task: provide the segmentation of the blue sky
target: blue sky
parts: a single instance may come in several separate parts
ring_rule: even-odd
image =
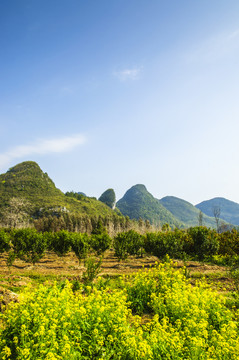
[[[142,182],[157,199],[167,195],[177,196],[194,204],[220,195],[239,203],[238,177],[239,128],[239,2],[230,0],[202,0],[198,1],[158,0],[22,0],[0,1],[0,173],[6,172],[8,168],[26,160],[36,161],[62,191],[84,191],[87,195],[99,197],[107,188],[114,188],[118,200],[133,185]]]

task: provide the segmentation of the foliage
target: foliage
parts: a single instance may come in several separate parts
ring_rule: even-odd
[[[175,257],[179,256],[183,252],[183,248],[184,244],[182,240],[182,236],[183,232],[181,231],[176,230],[176,231],[163,232],[151,233],[147,233],[145,236],[144,245],[145,251],[154,255],[158,257],[159,258],[164,258],[167,254],[171,257]]]
[[[62,230],[54,232],[37,232],[35,228],[19,229],[12,229],[2,228],[0,231],[0,253],[8,252],[7,259],[8,265],[12,265],[16,258],[35,264],[44,254],[45,250],[54,251],[58,256],[63,256],[72,250],[80,261],[86,258],[90,252],[97,256],[102,255],[112,245],[115,255],[120,260],[125,259],[130,255],[138,256],[145,252],[156,256],[161,259],[168,255],[173,258],[179,258],[184,260],[187,258],[211,261],[223,265],[230,265],[231,259],[237,259],[239,255],[239,233],[235,229],[219,234],[214,230],[203,227],[196,227],[185,230],[176,229],[172,231],[151,232],[147,232],[144,236],[133,230],[126,231],[119,233],[112,239],[107,233],[100,220],[95,227],[95,234],[89,235],[85,233]]]
[[[239,254],[239,232],[234,229],[230,230],[232,231],[227,231],[220,234],[219,237],[219,242],[220,244],[219,249],[219,253],[223,255],[234,255]]]
[[[55,233],[52,233],[51,237],[52,237],[51,249],[59,256],[63,256],[67,254],[71,249],[71,239],[70,234],[69,232],[65,230],[62,230]]]
[[[130,188],[125,194],[122,199],[119,200],[116,205],[119,209],[123,215],[128,216],[132,219],[140,219],[149,220],[151,224],[155,224],[157,226],[166,223],[173,227],[181,225],[179,221],[161,204],[159,200],[155,198],[149,193],[144,185],[139,184]]]
[[[72,192],[66,192],[65,195],[69,197],[76,198],[74,199],[80,200],[85,199],[83,198],[87,196],[86,195],[82,193],[79,193],[71,191]]]
[[[219,242],[217,233],[213,230],[211,230],[205,227],[193,227],[195,228],[190,228],[188,232],[189,234],[192,238],[194,246],[193,247],[193,253],[197,255],[199,259],[203,259],[204,257],[209,256],[216,254],[219,249]]]
[[[131,360],[156,360],[160,359],[185,360],[237,360],[239,356],[239,333],[237,321],[238,314],[226,308],[224,299],[200,282],[193,286],[187,282],[182,271],[175,269],[172,263],[168,262],[163,264],[157,264],[154,268],[141,271],[136,274],[122,278],[120,285],[124,290],[106,287],[101,290],[94,288],[86,293],[79,291],[73,292],[70,283],[66,282],[64,286],[50,285],[41,285],[35,289],[28,287],[21,297],[19,303],[11,304],[1,316],[3,325],[0,329],[0,359],[21,360],[25,359],[38,360],[98,359]],[[151,313],[150,319],[146,322],[138,315],[132,315],[132,311],[137,314]],[[102,279],[97,280],[102,283]]]
[[[127,234],[124,232],[118,234],[114,237],[113,244],[115,255],[119,260],[123,260],[127,258],[128,256],[128,241]]]
[[[39,219],[45,216],[54,216],[59,217],[65,214],[78,214],[92,216],[118,216],[113,210],[98,200],[78,194],[76,197],[75,193],[68,193],[66,195],[56,188],[54,183],[47,174],[42,171],[37,163],[30,161],[26,161],[14,166],[5,173],[0,175],[0,211],[2,214],[2,224],[7,219],[5,225],[9,227],[9,221],[13,222],[17,219],[16,216],[12,218],[10,206],[11,199],[20,199],[29,205],[17,214],[22,217],[24,221],[26,212],[28,216],[27,221],[33,221],[32,219]]]
[[[19,229],[12,232],[12,242],[11,240],[12,247],[12,251],[10,254],[8,263],[11,264],[12,260],[17,257],[27,262],[31,262],[33,265],[41,258],[42,258],[46,250],[46,242],[42,234],[33,229],[25,228],[27,229]]]
[[[100,218],[98,218],[98,220],[95,225],[94,227],[93,225],[93,229],[91,233],[91,234],[98,235],[104,234],[107,233],[106,229],[102,222],[102,219]]]
[[[238,225],[239,225],[239,204],[221,197],[217,197],[210,200],[204,201],[197,205],[196,206],[196,207],[209,216],[214,216],[214,209],[216,208],[220,209],[220,218],[231,224]]]
[[[190,227],[199,225],[200,210],[196,207],[194,206],[190,203],[182,199],[172,196],[167,196],[161,199],[160,198],[160,203],[169,211],[170,211],[179,222],[183,223],[186,227]],[[203,223],[204,226],[211,227],[215,227],[215,221],[213,217],[212,218],[213,215],[210,217],[206,215],[201,213],[201,219]]]
[[[112,240],[108,234],[107,233],[104,233],[100,234],[95,234],[91,235],[90,240],[90,244],[91,248],[95,251],[97,255],[102,255],[110,246],[112,242]]]
[[[112,209],[114,209],[116,201],[116,197],[115,193],[113,189],[109,189],[107,190],[99,197],[99,201],[103,202],[105,204],[111,208]]]
[[[125,259],[130,255],[138,255],[143,245],[143,241],[142,236],[133,230],[129,230],[128,232],[123,232],[116,235],[114,239],[113,244],[115,252],[115,256],[117,256],[119,260],[121,260]]]
[[[73,251],[77,257],[79,261],[79,262],[83,259],[85,259],[89,251],[89,237],[87,234],[75,233],[71,233],[70,235],[70,239],[71,247]]]
[[[8,233],[2,229],[0,229],[0,253],[3,253],[8,251],[9,249],[10,251],[10,237],[9,233]]]
[[[96,278],[99,273],[100,273],[102,261],[103,258],[101,257],[98,261],[97,259],[93,257],[90,257],[85,260],[85,265],[86,269],[83,274],[82,278],[85,285],[88,286],[92,285],[92,283]]]

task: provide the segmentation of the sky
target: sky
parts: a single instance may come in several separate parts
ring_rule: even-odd
[[[219,196],[239,203],[239,167],[238,163],[239,147],[239,0],[233,0],[81,0],[0,0],[0,173],[4,173],[11,167],[23,161],[36,161],[43,171],[47,173],[60,190],[82,192],[98,198],[107,188],[114,188],[118,201],[130,187],[136,184],[144,184],[154,197],[175,196],[195,204]]]

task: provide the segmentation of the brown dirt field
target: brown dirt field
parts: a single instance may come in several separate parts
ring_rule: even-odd
[[[10,277],[18,276],[18,286],[22,286],[26,285],[26,276],[35,274],[49,276],[65,277],[65,276],[74,278],[82,275],[85,268],[82,261],[81,265],[73,252],[71,252],[63,257],[59,257],[55,254],[48,251],[45,255],[37,264],[33,265],[17,259],[9,270],[6,264],[7,253],[0,256],[0,286],[4,285],[2,281],[2,277],[12,276]],[[157,257],[144,255],[144,258],[132,256],[123,261],[119,261],[114,255],[113,250],[108,250],[105,254],[102,264],[100,275],[105,275],[114,276],[133,273],[138,271],[143,268],[149,268],[159,261]],[[203,275],[206,278],[213,278],[218,281],[228,282],[228,278],[226,268],[221,266],[205,264],[194,261],[187,261],[187,271],[192,278],[201,278]],[[180,260],[176,262],[175,266],[179,268],[184,266],[184,262]]]

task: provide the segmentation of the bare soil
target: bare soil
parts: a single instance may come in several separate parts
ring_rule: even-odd
[[[74,253],[72,252],[63,257],[58,256],[52,252],[47,252],[43,258],[38,263],[34,265],[25,262],[18,259],[14,262],[13,266],[9,269],[6,264],[7,254],[0,255],[0,289],[6,289],[18,293],[22,289],[30,282],[34,282],[34,279],[40,278],[44,281],[48,278],[53,278],[62,279],[66,278],[71,279],[79,279],[85,270],[84,263],[80,263]],[[234,284],[228,275],[227,268],[220,266],[207,264],[194,261],[186,261],[186,270],[192,284],[203,277],[212,287],[221,292],[233,290]],[[143,258],[132,256],[123,261],[119,261],[114,255],[113,250],[108,250],[105,254],[101,268],[101,276],[107,275],[112,277],[134,273],[140,270],[149,268],[159,261],[157,257],[144,255]],[[184,261],[175,261],[175,267],[180,268],[185,266]]]

